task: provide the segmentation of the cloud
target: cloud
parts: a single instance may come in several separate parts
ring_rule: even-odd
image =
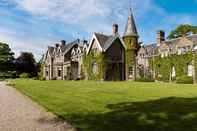
[[[104,16],[109,14],[110,13],[110,9],[106,6],[109,6],[106,4],[107,0],[99,0],[101,1],[95,0],[89,0],[83,1],[85,0],[31,0],[33,1],[27,0],[9,0],[9,2],[13,3],[20,9],[28,12],[35,16],[38,16],[47,19],[52,19],[68,22],[78,22],[81,20],[86,19],[91,16]]]
[[[136,21],[141,38],[141,41],[155,41],[155,34],[156,30],[163,29],[168,32],[177,25],[183,23],[195,23],[197,16],[189,14],[172,14],[158,5],[152,0],[132,0],[132,3],[128,2],[131,0],[116,1],[112,0],[1,0],[0,5],[5,6],[9,6],[9,10],[0,10],[0,17],[5,18],[0,21],[1,26],[0,29],[0,40],[7,40],[11,42],[13,47],[18,53],[22,50],[29,50],[35,53],[38,58],[43,51],[52,42],[58,41],[61,39],[72,40],[78,38],[76,37],[89,39],[92,32],[101,32],[109,34],[111,33],[111,27],[112,23],[119,23],[120,30],[121,35],[124,31],[128,13],[128,8],[132,5],[133,10]],[[4,23],[2,24],[2,20]]]
[[[26,36],[18,33],[12,30],[10,30],[6,28],[1,27],[0,30],[0,38],[1,42],[9,43],[10,47],[11,47],[15,54],[15,57],[17,57],[21,54],[20,53],[24,51],[33,52],[36,57],[36,58],[38,61],[41,57],[43,53],[46,48],[46,45],[55,41],[51,40],[53,39],[47,38],[39,38],[29,37],[29,38]]]

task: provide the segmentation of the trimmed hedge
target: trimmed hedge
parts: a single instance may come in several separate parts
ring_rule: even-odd
[[[193,84],[193,78],[189,76],[180,76],[182,77],[177,77],[176,82],[182,84]]]
[[[137,78],[136,81],[139,82],[155,82],[155,80],[148,77],[143,77],[141,78]]]
[[[27,73],[23,73],[18,76],[21,78],[29,78],[31,76]]]

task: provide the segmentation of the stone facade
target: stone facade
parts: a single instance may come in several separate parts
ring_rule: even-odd
[[[138,41],[139,36],[137,30],[135,22],[134,17],[131,11],[130,11],[123,36],[120,36],[118,32],[118,25],[113,23],[112,30],[112,34],[108,35],[101,33],[94,33],[90,41],[89,42],[82,40],[77,40],[70,43],[66,43],[65,41],[61,41],[61,43],[56,45],[52,47],[48,47],[48,49],[44,56],[44,62],[43,60],[44,67],[43,76],[48,80],[56,79],[61,80],[76,80],[80,79],[101,80],[113,81],[118,80],[134,80],[142,74],[149,74],[154,77],[155,75],[154,70],[150,68],[149,58],[153,59],[158,56],[162,58],[167,57],[171,55],[176,54],[180,55],[192,50],[197,43],[197,35],[184,36],[176,39],[168,40],[165,39],[165,32],[160,30],[155,34],[157,35],[155,43],[147,44],[141,47]],[[188,76],[192,76],[192,68],[191,64],[188,64]],[[176,76],[175,68],[172,67],[172,75]]]
[[[55,46],[53,47],[48,47],[48,48],[44,56],[43,63],[44,64],[43,75],[46,80],[74,80],[81,79],[81,72],[82,60],[84,52],[86,52],[88,45],[87,46],[87,41],[78,39],[70,43],[66,43],[65,41],[61,41],[61,43],[59,44],[55,44]]]
[[[132,12],[130,12],[125,30],[124,36],[122,38],[118,32],[118,25],[113,23],[112,30],[112,35],[107,35],[99,33],[94,33],[89,43],[82,41],[78,40],[67,44],[62,40],[61,44],[57,44],[53,47],[48,47],[48,49],[44,56],[43,62],[44,66],[44,71],[43,75],[45,79],[50,80],[54,79],[63,80],[91,79],[100,80],[109,80],[107,81],[116,80],[127,80],[135,78],[136,74],[136,60],[135,58],[137,54],[138,45],[138,35],[137,30]],[[130,55],[126,55],[128,51]],[[81,78],[83,74],[85,77]]]
[[[144,74],[150,73],[150,74],[154,75],[154,71],[150,69],[150,66],[149,59],[154,59],[155,57],[159,57],[163,58],[175,55],[182,55],[188,52],[193,50],[194,46],[196,46],[197,42],[197,34],[195,34],[187,36],[183,36],[179,38],[173,39],[171,40],[165,39],[165,32],[163,31],[158,31],[157,34],[157,41],[156,43],[148,44],[145,45],[140,48],[137,54],[137,59],[138,71],[144,72]],[[192,76],[192,60],[189,65],[188,63],[188,73],[187,71],[188,76]],[[174,67],[172,67],[172,73],[170,74],[174,75],[171,77],[176,77],[176,73]]]

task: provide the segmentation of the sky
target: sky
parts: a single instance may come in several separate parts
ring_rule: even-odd
[[[148,44],[156,41],[156,31],[161,29],[165,31],[166,35],[179,24],[188,24],[197,25],[197,0],[0,0],[0,41],[8,43],[14,52],[16,57],[22,52],[32,52],[38,61],[44,52],[45,52],[48,46],[52,46],[61,40],[65,40],[70,42],[78,38],[90,40],[93,33],[96,32],[107,34],[111,34],[113,22],[119,24],[119,32],[122,37],[126,25],[129,9],[131,6],[134,15],[141,42]]]

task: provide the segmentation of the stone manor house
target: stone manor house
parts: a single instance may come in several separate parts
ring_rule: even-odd
[[[113,23],[112,30],[112,34],[108,35],[101,33],[94,33],[90,41],[76,39],[78,40],[68,43],[63,40],[59,43],[55,44],[55,46],[49,46],[44,56],[43,61],[43,75],[45,79],[50,80],[58,79],[59,80],[78,80],[82,79],[103,80],[109,81],[114,80],[134,80],[139,76],[140,72],[152,72],[150,68],[149,58],[156,56],[166,57],[172,54],[183,54],[189,51],[193,48],[193,45],[197,43],[197,35],[192,35],[170,40],[165,40],[165,31],[157,31],[157,42],[150,44],[145,44],[143,47],[138,40],[139,37],[135,22],[134,17],[131,11],[130,11],[125,29],[124,35],[122,37],[118,32],[118,25]],[[192,74],[192,66],[188,64],[188,75],[191,76]],[[173,71],[172,75],[176,75],[175,71]]]

